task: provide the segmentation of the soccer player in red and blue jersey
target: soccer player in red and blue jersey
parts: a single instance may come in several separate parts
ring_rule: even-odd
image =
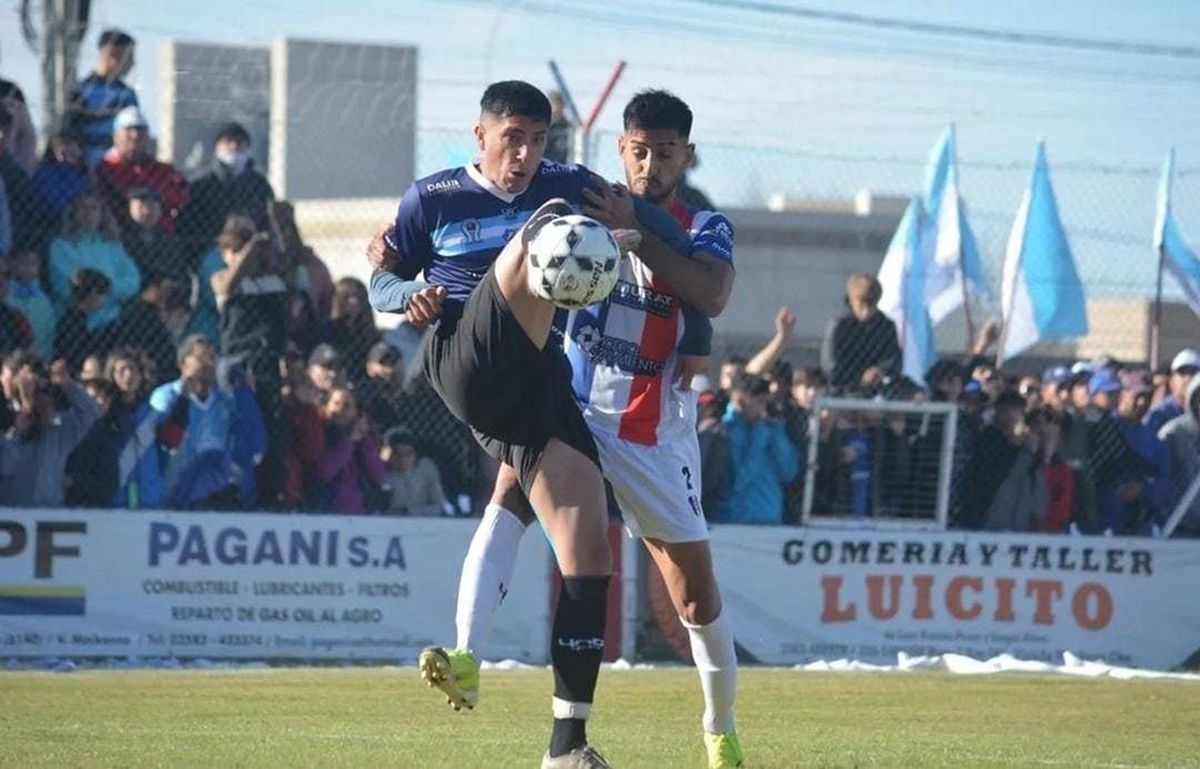
[[[613,229],[638,229],[643,242],[622,264],[619,283],[604,302],[568,315],[564,345],[571,363],[575,396],[597,446],[604,475],[610,483],[630,535],[641,538],[663,576],[676,610],[689,635],[705,698],[703,727],[710,768],[742,766],[733,713],[737,669],[732,630],[721,606],[700,499],[700,458],[696,425],[696,395],[685,386],[689,374],[679,352],[685,341],[684,304],[715,317],[723,310],[733,285],[733,228],[722,214],[688,208],[675,198],[679,181],[693,156],[691,111],[682,100],[662,90],[638,93],[626,107],[619,147],[629,184],[584,191],[584,212]],[[518,540],[533,516],[515,488],[510,468],[502,468],[495,492],[465,560],[458,607],[459,647],[479,649],[514,566]],[[641,226],[634,214],[635,199],[669,211],[689,235],[691,245],[686,258]]]

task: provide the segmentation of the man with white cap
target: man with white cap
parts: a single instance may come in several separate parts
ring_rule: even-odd
[[[118,112],[113,123],[113,146],[106,152],[97,172],[97,189],[105,198],[123,228],[129,227],[128,192],[135,187],[148,187],[157,191],[162,208],[162,217],[158,225],[165,234],[174,235],[176,221],[190,197],[188,186],[182,175],[171,164],[158,161],[149,151],[149,127],[138,106],[129,106]]]
[[[1189,348],[1183,350],[1176,355],[1171,364],[1169,384],[1169,395],[1152,409],[1146,417],[1146,424],[1156,434],[1168,422],[1184,413],[1188,386],[1193,376],[1200,372],[1200,352]]]

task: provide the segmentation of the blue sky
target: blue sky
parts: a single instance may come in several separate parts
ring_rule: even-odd
[[[848,26],[686,0],[557,0],[443,0],[439,2],[276,0],[93,0],[93,22],[80,70],[91,67],[97,31],[110,24],[126,27],[139,40],[139,62],[131,79],[154,121],[157,111],[158,45],[168,38],[231,44],[266,44],[278,36],[419,45],[419,171],[430,171],[465,152],[480,89],[488,80],[517,77],[550,87],[546,59],[557,59],[582,109],[591,102],[617,58],[629,65],[598,127],[607,132],[619,129],[619,107],[636,89],[666,86],[690,101],[697,115],[694,137],[704,161],[695,178],[726,206],[759,203],[768,192],[791,191],[814,195],[847,195],[862,187],[904,193],[919,186],[923,159],[947,121],[957,122],[963,187],[989,261],[996,261],[1027,175],[1036,138],[1044,137],[1073,243],[1097,284],[1149,286],[1140,267],[1153,211],[1153,172],[1169,146],[1176,146],[1182,175],[1176,186],[1184,234],[1200,240],[1200,142],[1200,59],[1058,49]],[[856,0],[852,3],[775,1],[777,5],[850,11],[864,15],[1070,37],[1181,46],[1200,45],[1200,3],[1173,0],[1046,2]],[[17,35],[15,0],[8,0],[0,11],[0,73],[21,83],[37,100],[37,58]],[[1133,259],[1140,265],[1129,274],[1119,265]],[[600,170],[616,171],[607,157]]]

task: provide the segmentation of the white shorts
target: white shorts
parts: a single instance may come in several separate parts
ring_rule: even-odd
[[[593,435],[598,449],[604,476],[609,482],[621,511],[626,530],[634,538],[646,537],[673,543],[708,540],[708,527],[701,506],[701,462],[698,438],[694,433],[669,443],[652,446],[631,443],[607,432],[593,429]]]

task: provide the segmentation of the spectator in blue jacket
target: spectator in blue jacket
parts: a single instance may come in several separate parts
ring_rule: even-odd
[[[792,480],[799,472],[799,458],[782,421],[768,417],[769,385],[763,378],[753,374],[742,373],[735,378],[730,394],[730,401],[723,420],[729,443],[729,483],[718,505],[717,521],[732,523],[781,524],[784,512],[784,485]]]
[[[99,55],[95,70],[80,83],[71,100],[67,117],[69,129],[82,137],[85,162],[89,168],[95,168],[112,144],[113,122],[116,114],[126,107],[138,105],[137,93],[121,79],[130,71],[134,62],[134,38],[120,29],[109,29],[102,32],[98,40]]]
[[[165,506],[178,509],[217,510],[233,510],[242,507],[238,465],[235,455],[235,431],[239,422],[238,405],[234,396],[217,386],[217,356],[213,345],[202,336],[194,335],[185,339],[179,349],[180,378],[157,388],[151,395],[150,404],[158,424],[158,438],[170,455],[165,474]]]

